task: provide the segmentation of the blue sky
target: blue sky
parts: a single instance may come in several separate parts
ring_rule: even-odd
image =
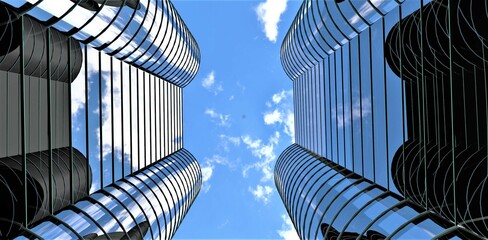
[[[181,239],[245,238],[276,239],[294,235],[286,211],[276,190],[272,176],[275,161],[283,149],[292,143],[293,127],[291,80],[285,75],[280,62],[280,48],[282,40],[300,5],[301,1],[174,1],[175,6],[199,44],[201,55],[200,69],[192,83],[184,89],[184,146],[193,153],[200,163],[204,178],[202,190],[182,223],[174,238]]]

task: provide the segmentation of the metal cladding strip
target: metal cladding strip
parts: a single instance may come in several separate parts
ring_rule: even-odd
[[[345,168],[306,149],[297,144],[293,144],[284,150],[276,162],[275,171],[275,184],[296,229],[301,239],[322,239],[351,238],[368,239],[387,238],[404,239],[408,238],[427,239],[443,236],[455,237],[465,239],[479,239],[480,237],[460,227],[432,212],[425,210],[420,206],[401,197]]]
[[[338,3],[340,1],[325,1],[305,0],[301,6],[283,41],[281,48],[281,60],[284,70],[291,80],[295,80],[301,75],[320,62],[320,60],[333,53],[370,26],[403,2],[398,0],[374,1],[375,0],[355,1],[345,1]]]
[[[141,239],[149,237],[153,239],[171,239],[184,216],[191,206],[201,187],[202,181],[201,171],[197,161],[185,148],[180,150],[153,164],[130,175],[124,179],[116,182],[92,194],[86,198],[39,223],[29,230],[25,230],[24,235],[16,238],[21,239],[32,235],[47,239],[59,238],[64,239],[82,237],[86,239],[94,239],[100,237],[107,237],[113,239],[117,239],[129,237],[133,239]]]
[[[108,54],[164,79],[180,87],[184,87],[189,84],[196,74],[199,67],[200,51],[196,41],[169,0],[160,1],[156,0],[122,0],[115,4],[116,1],[79,0],[0,0],[16,9],[17,17],[27,14],[48,25],[76,39]]]

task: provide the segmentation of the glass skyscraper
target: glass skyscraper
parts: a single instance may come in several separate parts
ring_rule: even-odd
[[[402,239],[453,238],[471,239],[488,237],[485,207],[488,196],[486,182],[488,174],[487,155],[487,109],[488,103],[486,43],[487,5],[479,1],[440,0],[426,1],[310,1],[302,4],[282,44],[281,57],[283,68],[293,82],[296,142],[281,154],[275,167],[275,182],[285,205],[299,235],[304,239],[324,238],[329,239],[343,238],[380,239],[389,237]]]
[[[0,203],[7,211],[0,211],[0,238],[38,238],[131,239],[168,239],[174,234],[201,188],[201,172],[197,160],[183,147],[182,104],[182,88],[189,84],[198,71],[200,56],[198,45],[170,1],[145,0],[109,1],[87,0],[76,1],[64,0],[14,1],[6,0],[0,2],[0,109]]]

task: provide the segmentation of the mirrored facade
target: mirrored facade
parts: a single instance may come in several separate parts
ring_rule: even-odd
[[[415,207],[415,214],[422,218],[429,213],[427,218],[439,224],[440,218],[446,225],[440,224],[442,231],[426,228],[434,235],[446,236],[455,229],[465,228],[477,237],[488,237],[485,206],[488,196],[485,185],[488,171],[486,141],[488,91],[485,38],[486,30],[482,27],[488,23],[486,4],[476,1],[440,0],[426,1],[304,1],[282,44],[281,59],[285,71],[293,82],[296,142],[300,147],[345,169],[364,181],[368,181],[382,188],[386,194]],[[333,238],[334,234],[350,234],[371,239],[366,230],[357,232],[335,227],[335,218],[327,213],[326,209],[335,209],[334,202],[326,201],[321,204],[311,202],[313,193],[327,199],[326,191],[339,191],[338,200],[342,197],[355,201],[340,184],[330,184],[328,179],[315,180],[322,186],[310,190],[308,194],[296,194],[297,202],[304,202],[303,206],[293,205],[290,192],[299,191],[290,186],[284,187],[284,182],[292,180],[280,175],[277,163],[276,184],[298,232],[302,238],[320,238],[320,235],[306,235],[322,233],[320,229],[326,226],[324,238]],[[308,215],[293,215],[304,207],[318,209]],[[351,204],[344,204],[345,211],[355,212],[355,216],[362,215]],[[296,182],[308,181],[308,173],[296,177]],[[301,167],[302,158],[296,157],[295,170]],[[399,236],[389,231],[383,231],[385,237]],[[416,237],[407,233],[402,238]],[[357,190],[359,195],[370,191]],[[356,189],[358,182],[348,189]],[[284,165],[292,163],[282,160]]]
[[[289,213],[302,239],[319,239],[323,238],[332,239],[384,239],[388,237],[395,239],[476,239],[477,237],[460,227],[452,228],[452,223],[436,215],[416,204],[405,200],[400,196],[369,180],[296,144],[287,147],[277,160],[275,171],[275,179],[278,190],[284,202],[288,207]]]
[[[199,191],[201,186],[201,175],[200,168],[195,158],[185,149],[183,148],[155,163],[128,176],[102,189],[79,201],[75,204],[37,224],[22,236],[15,239],[28,239],[32,237],[40,237],[46,239],[76,239],[80,236],[84,239],[104,239],[108,236],[113,239],[171,239]],[[132,229],[140,237],[135,238],[129,235]]]
[[[193,78],[198,70],[200,55],[198,45],[170,1],[142,0],[117,0],[113,1],[83,0],[78,1],[66,0],[3,0],[3,2],[16,10],[15,19],[25,14],[81,42],[104,52],[109,55],[129,63],[154,75],[165,79],[181,87],[186,86]]]
[[[0,212],[0,238],[12,238],[18,235],[69,238],[84,234],[86,239],[110,238],[171,238],[200,189],[201,175],[198,164],[188,151],[183,149],[182,102],[182,88],[191,82],[198,69],[200,57],[198,45],[170,1],[43,1],[36,1],[0,1],[0,120],[0,203],[9,210]],[[85,219],[87,211],[92,218],[88,217],[87,224],[70,229],[78,219]],[[106,202],[112,207],[100,208],[96,202]]]

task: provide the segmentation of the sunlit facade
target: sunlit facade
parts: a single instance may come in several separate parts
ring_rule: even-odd
[[[294,144],[287,148],[277,160],[275,171],[275,180],[280,194],[302,239],[320,239],[325,237],[329,239],[355,239],[361,236],[367,239],[384,239],[388,237],[395,239],[476,239],[477,236],[461,228],[452,228],[452,223],[426,210],[419,205],[409,201],[377,184],[353,172],[298,145]]]
[[[438,0],[431,1],[304,1],[282,44],[281,59],[285,71],[293,83],[296,142],[280,156],[275,169],[275,180],[281,196],[298,233],[304,239],[326,238],[333,239],[338,236],[373,238],[368,231],[377,236],[418,239],[456,236],[465,240],[488,236],[485,205],[488,195],[485,185],[488,174],[487,155],[487,66],[485,58],[488,17],[485,4],[478,1]],[[395,226],[386,216],[396,216],[403,225]],[[409,208],[406,212],[397,208],[400,203]],[[427,235],[416,235],[419,229]],[[395,201],[384,200],[386,195]],[[391,201],[385,205],[380,201]]]
[[[79,201],[75,204],[37,224],[16,239],[29,239],[33,237],[39,237],[45,239],[75,239],[79,238],[86,239],[106,238],[107,234],[111,239],[141,239],[145,238],[154,239],[170,239],[173,235],[197,195],[201,185],[201,178],[200,169],[197,161],[187,150],[183,148],[161,160],[122,179],[104,188]],[[135,230],[139,237],[130,236],[131,229]]]
[[[12,238],[16,236],[52,238],[74,238],[82,236],[86,239],[110,238],[153,238],[168,239],[174,234],[201,187],[201,173],[198,163],[188,151],[183,148],[182,103],[182,88],[189,84],[198,70],[200,58],[198,45],[170,1],[147,0],[107,1],[89,0],[75,1],[67,0],[11,1],[0,1],[0,122],[0,204],[9,210],[0,212],[0,238]]]

